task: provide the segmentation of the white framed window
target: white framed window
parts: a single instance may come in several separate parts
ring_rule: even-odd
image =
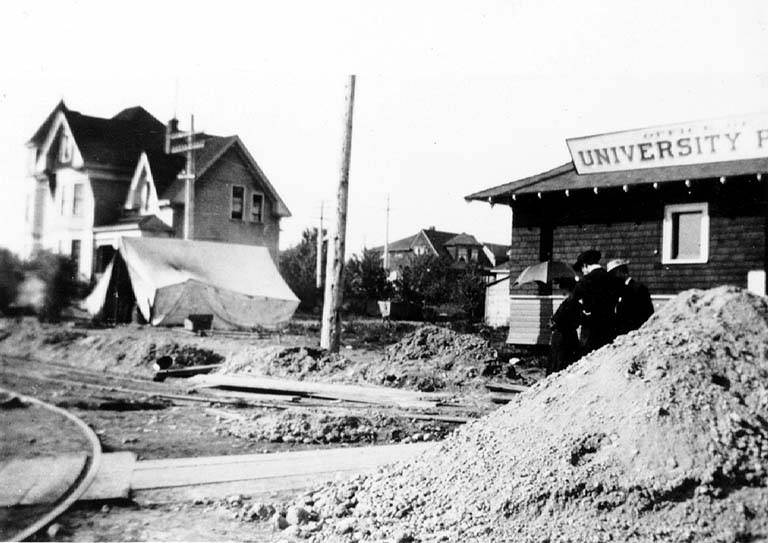
[[[244,214],[244,198],[245,190],[244,186],[234,185],[233,184],[231,192],[231,200],[230,215],[231,219],[239,220],[243,220]]]
[[[73,188],[72,215],[75,217],[80,217],[83,215],[83,211],[84,185],[81,183],[77,183],[73,185]]]
[[[709,255],[709,223],[708,202],[698,203],[670,205],[665,206],[662,233],[662,264],[688,264],[707,263]]]
[[[251,221],[259,223],[263,222],[263,213],[264,195],[259,192],[252,192],[251,211]]]

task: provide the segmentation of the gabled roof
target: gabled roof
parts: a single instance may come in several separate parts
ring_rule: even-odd
[[[405,251],[409,251],[414,238],[416,238],[418,234],[417,234],[391,242],[390,243],[388,249],[391,252]],[[375,247],[371,250],[378,251],[383,251],[384,247],[380,245],[379,247]]]
[[[125,109],[110,119],[86,115],[71,110],[61,101],[29,140],[29,144],[41,147],[59,114],[63,114],[75,140],[77,146],[87,166],[98,166],[133,170],[142,151],[150,153],[163,153],[165,139],[165,125],[139,106]]]
[[[417,234],[391,242],[390,243],[388,249],[391,252],[401,252],[410,251],[414,243],[419,237],[423,235],[438,254],[445,254],[445,242],[457,236],[458,234],[450,232],[439,231],[432,228],[420,230]],[[371,249],[378,252],[383,252],[384,248],[382,245]]]
[[[461,233],[451,238],[443,245],[447,247],[452,246],[479,246],[481,245],[475,237],[471,235],[465,233]]]
[[[464,197],[468,201],[474,200],[487,201],[492,198],[498,201],[509,198],[514,194],[531,194],[569,190],[589,189],[630,185],[661,183],[675,181],[714,178],[752,174],[760,172],[768,172],[768,158],[752,159],[690,165],[653,168],[579,175],[571,161],[545,172],[524,178],[478,192]]]
[[[246,147],[237,135],[223,137],[206,135],[204,147],[195,151],[196,176],[199,178],[229,150],[233,148],[237,149],[254,172],[259,178],[269,194],[275,202],[274,213],[280,217],[291,217],[290,211]]]
[[[511,246],[502,244],[488,243],[484,243],[483,246],[489,250],[494,256],[497,264],[501,262],[506,262],[509,258],[508,252]]]
[[[439,254],[444,254],[447,252],[445,248],[445,243],[459,234],[456,233],[436,230],[431,228],[427,229],[423,229],[420,233],[424,235]]]

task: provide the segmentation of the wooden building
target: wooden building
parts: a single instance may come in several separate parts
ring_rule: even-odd
[[[139,106],[126,109],[109,118],[94,117],[69,109],[62,100],[54,109],[28,142],[29,158],[29,176],[26,221],[26,254],[38,249],[47,249],[71,257],[81,278],[87,280],[104,271],[122,237],[182,237],[185,230],[185,156],[166,153],[167,138],[178,129],[175,119],[167,126]],[[290,216],[289,210],[238,136],[224,137],[199,133],[200,147],[194,150],[195,180],[189,215],[191,239],[265,246],[277,261],[281,218]]]
[[[567,140],[573,161],[551,170],[469,195],[465,199],[507,205],[512,209],[512,233],[509,268],[512,281],[527,266],[550,258],[573,263],[580,252],[594,247],[602,252],[604,263],[613,258],[629,258],[632,275],[648,286],[657,305],[683,290],[731,284],[765,294],[765,270],[768,263],[768,115],[762,115],[650,128]],[[509,290],[509,343],[532,344],[549,342],[549,317],[563,298],[542,286],[527,285]]]

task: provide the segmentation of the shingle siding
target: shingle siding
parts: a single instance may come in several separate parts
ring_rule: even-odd
[[[195,184],[194,239],[266,246],[275,260],[277,259],[279,238],[279,219],[273,213],[274,204],[265,188],[236,149],[232,148],[223,155]],[[244,216],[242,220],[230,218],[232,185],[245,186]],[[264,206],[261,224],[250,221],[251,207],[251,196],[255,190],[264,194]]]
[[[690,288],[710,288],[724,283],[747,288],[747,271],[764,268],[766,207],[761,183],[748,183],[710,184],[697,187],[689,194],[684,189],[657,191],[618,192],[596,196],[589,194],[571,199],[546,197],[517,214],[513,230],[511,267],[513,278],[526,266],[538,262],[540,222],[548,221],[553,224],[552,257],[572,264],[580,252],[595,247],[603,253],[603,263],[614,258],[626,258],[632,261],[631,268],[633,276],[645,283],[654,294],[674,294]],[[662,229],[665,205],[708,201],[710,218],[709,259],[705,264],[662,264]],[[528,286],[511,292],[536,294],[537,288]]]

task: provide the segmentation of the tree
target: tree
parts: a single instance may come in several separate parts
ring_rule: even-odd
[[[453,282],[451,292],[451,302],[457,304],[472,320],[482,318],[484,305],[486,287],[482,268],[472,261],[462,270],[458,271]]]
[[[301,240],[298,244],[281,252],[279,259],[279,266],[282,276],[300,300],[300,308],[306,310],[312,310],[322,304],[322,289],[316,288],[317,229],[308,228],[303,231]],[[325,270],[325,254],[322,254],[323,262],[322,269]]]
[[[38,318],[43,321],[56,322],[60,319],[62,311],[74,300],[83,296],[89,286],[77,280],[77,271],[73,261],[68,257],[55,254],[49,251],[41,250],[35,253],[30,261],[25,264],[25,268],[41,279],[45,284],[45,293],[43,305],[38,311]]]
[[[18,288],[23,279],[22,262],[9,250],[4,248],[0,248],[0,312],[7,312],[9,306],[15,301],[18,294]]]
[[[395,283],[398,301],[420,304],[439,304],[446,303],[450,300],[451,280],[452,272],[451,268],[452,262],[448,256],[419,255],[412,258],[408,265],[402,268],[399,279]]]
[[[344,285],[344,299],[379,300],[389,297],[391,289],[387,279],[387,273],[383,266],[380,253],[365,248],[361,257],[354,255],[349,259],[346,265]]]

